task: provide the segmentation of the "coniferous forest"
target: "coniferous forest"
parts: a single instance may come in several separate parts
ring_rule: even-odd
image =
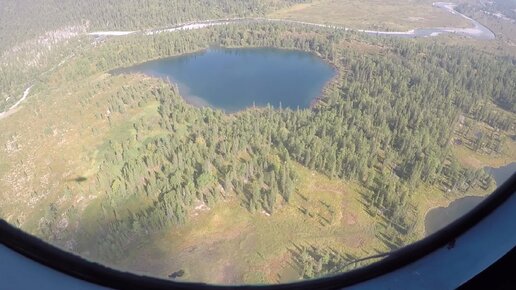
[[[333,178],[358,181],[368,189],[368,208],[387,217],[397,231],[392,238],[397,239],[410,232],[411,225],[404,214],[410,195],[422,182],[463,191],[475,186],[486,187],[491,178],[483,171],[472,171],[459,166],[449,150],[453,125],[461,113],[484,121],[501,130],[509,130],[515,122],[509,104],[514,104],[515,71],[514,64],[506,60],[477,54],[474,50],[463,50],[437,45],[430,46],[388,39],[375,39],[390,57],[335,48],[340,41],[359,36],[336,32],[310,31],[305,28],[280,25],[257,25],[249,28],[240,26],[210,29],[202,32],[161,35],[148,39],[144,35],[109,41],[67,66],[64,74],[78,79],[99,71],[106,71],[148,59],[198,50],[214,43],[224,46],[269,46],[310,51],[319,55],[339,68],[340,74],[328,87],[324,98],[311,109],[297,110],[275,108],[251,109],[229,116],[218,110],[193,108],[182,101],[176,88],[167,84],[152,87],[145,83],[124,87],[109,99],[107,110],[112,116],[97,113],[96,118],[107,119],[152,101],[159,102],[159,119],[153,127],[140,120],[132,124],[135,134],[127,139],[107,142],[95,180],[96,190],[104,191],[106,198],[101,206],[103,214],[99,218],[107,221],[95,234],[104,237],[97,249],[102,257],[124,253],[124,241],[150,230],[160,230],[173,224],[184,223],[193,205],[198,199],[209,206],[234,193],[241,201],[241,205],[252,212],[264,210],[272,215],[278,203],[288,202],[295,190],[296,176],[291,163],[296,162]],[[124,203],[141,196],[151,199],[152,204],[138,212],[124,213]],[[488,105],[490,101],[505,109],[505,114],[493,114]],[[41,228],[43,235],[52,237],[54,221]],[[91,101],[94,91],[80,101],[86,104]],[[167,134],[148,137],[156,129]]]
[[[2,0],[0,10],[0,51],[3,51],[19,43],[33,38],[50,31],[60,30],[64,27],[84,26],[92,30],[136,30],[170,26],[175,24],[198,20],[251,16],[262,16],[267,12],[298,3],[309,2],[305,0],[185,0],[177,1],[155,0],[148,1],[126,0],[107,0],[83,1],[67,0],[63,1],[45,0]]]

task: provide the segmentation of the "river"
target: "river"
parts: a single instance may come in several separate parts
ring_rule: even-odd
[[[443,2],[434,2],[433,6],[447,11],[451,14],[467,19],[473,26],[469,28],[441,27],[421,28],[405,31],[384,31],[372,30],[354,29],[340,26],[292,20],[261,18],[236,18],[209,20],[186,23],[176,25],[168,28],[149,30],[140,33],[148,35],[185,30],[195,30],[209,27],[233,24],[244,23],[274,22],[277,23],[292,23],[310,26],[322,27],[341,30],[362,32],[373,35],[379,35],[403,37],[407,38],[426,37],[432,37],[447,33],[451,33],[485,40],[494,39],[495,35],[490,29],[481,24],[477,21],[455,10],[457,5],[453,3]],[[88,33],[96,37],[109,36],[121,36],[140,32],[137,31],[100,31]]]

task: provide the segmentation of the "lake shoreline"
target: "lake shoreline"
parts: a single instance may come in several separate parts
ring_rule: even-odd
[[[493,168],[497,171],[489,171],[494,169],[486,166],[485,165],[484,170],[489,173],[496,182],[495,188],[487,190],[484,192],[461,192],[457,195],[452,197],[444,196],[445,200],[441,202],[436,206],[430,207],[426,209],[423,216],[424,218],[425,236],[428,236],[427,222],[428,216],[431,211],[440,209],[447,210],[447,209],[451,210],[450,207],[455,202],[459,202],[467,198],[481,198],[485,199],[497,188],[501,186],[508,178],[505,173],[505,170],[511,171],[514,166],[516,166],[516,162],[512,162],[507,165],[497,168]],[[456,220],[460,216],[456,218],[452,218],[447,224],[449,224]],[[511,173],[514,174],[514,172]]]
[[[489,192],[479,193],[473,193],[471,192],[461,193],[452,197],[444,197],[444,200],[438,201],[437,200],[437,205],[429,207],[425,209],[424,208],[424,213],[422,214],[423,220],[422,219],[423,226],[423,230],[422,234],[424,238],[425,237],[430,236],[426,233],[428,232],[426,228],[426,220],[428,216],[429,213],[434,210],[446,208],[449,208],[452,203],[460,200],[466,198],[471,197],[486,198],[493,192],[491,191],[487,191]],[[451,220],[449,224],[453,222],[455,220]]]
[[[250,109],[260,109],[265,108],[269,105],[277,109],[282,105],[293,110],[299,108],[313,110],[320,101],[328,97],[329,88],[338,82],[342,74],[336,64],[319,53],[313,51],[288,47],[262,46],[251,46],[231,45],[229,46],[208,46],[183,53],[159,56],[148,60],[142,60],[107,71],[110,75],[133,74],[140,74],[147,77],[160,79],[179,89],[180,96],[186,104],[198,108],[209,108],[215,110],[221,110],[227,115],[232,115]],[[176,71],[174,63],[182,63],[181,58],[198,60],[196,59],[209,58],[211,53],[232,54],[231,50],[244,52],[244,56],[257,51],[256,57],[265,57],[270,59],[271,55],[277,58],[284,59],[279,63],[287,61],[285,73],[281,73],[283,67],[274,69],[276,62],[270,68],[272,73],[276,73],[277,77],[270,80],[263,80],[267,84],[251,94],[257,94],[250,97],[248,92],[241,92],[242,97],[220,92],[218,98],[225,102],[229,100],[231,104],[242,101],[247,104],[227,107],[214,105],[218,101],[210,100],[211,96],[198,92],[191,92],[191,85],[195,87],[195,83],[189,83],[185,77],[195,79],[196,73],[192,72],[181,77],[181,71],[172,73],[166,70]],[[297,83],[310,84],[306,81],[314,79],[317,88],[317,93],[313,98],[309,96],[315,88],[300,92],[297,88],[286,94],[276,80],[287,78],[285,85],[292,84],[293,78],[301,77]],[[219,63],[208,64],[208,70],[227,72],[227,68]],[[290,62],[302,66],[294,70],[293,75],[289,72]],[[324,70],[323,74],[317,73],[318,77],[312,78],[313,70]],[[319,83],[327,73],[330,77],[323,84]],[[249,103],[254,97],[259,104]],[[303,54],[302,62],[299,58],[291,59]],[[314,69],[300,68],[304,66],[312,67]],[[284,51],[286,58],[282,57]],[[258,71],[254,73],[264,74]],[[311,63],[315,61],[320,64]],[[256,86],[250,84],[251,88]],[[266,55],[260,56],[263,52]],[[243,68],[248,67],[244,64]],[[249,72],[243,74],[249,75]]]

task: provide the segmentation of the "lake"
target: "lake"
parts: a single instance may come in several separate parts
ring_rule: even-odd
[[[516,161],[505,166],[497,168],[489,167],[485,168],[486,172],[492,175],[496,182],[497,186],[501,185],[510,178],[512,174],[516,173]]]
[[[178,85],[180,93],[188,103],[197,106],[206,106],[221,109],[229,113],[238,111],[254,106],[263,107],[269,104],[275,107],[279,107],[296,109],[309,107],[314,100],[321,95],[324,87],[336,74],[334,68],[315,55],[303,51],[285,50],[270,48],[246,48],[244,49],[209,49],[201,52],[156,60],[118,70],[114,73],[142,73],[147,75],[166,79]]]
[[[467,197],[461,198],[454,201],[447,207],[440,207],[430,210],[426,216],[425,221],[425,228],[427,236],[432,234],[443,228],[447,225],[459,218],[471,210],[485,199],[484,197],[469,196]]]
[[[426,234],[429,235],[439,230],[468,212],[485,199],[485,197],[468,196],[468,197],[461,198],[454,201],[447,207],[441,207],[430,210],[425,218],[425,226]],[[516,171],[516,162],[514,162],[499,168],[486,167],[485,170],[492,175],[496,182],[497,186],[501,185],[511,177]]]

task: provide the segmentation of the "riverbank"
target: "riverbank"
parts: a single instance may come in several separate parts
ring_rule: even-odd
[[[142,31],[100,31],[88,33],[89,35],[98,36],[122,36],[137,33],[141,33],[145,35],[151,35],[188,30],[194,30],[217,26],[244,23],[258,23],[262,22],[279,23],[288,23],[312,26],[325,28],[359,32],[374,35],[409,37],[434,37],[444,33],[448,33],[457,34],[480,39],[494,39],[495,35],[492,31],[475,20],[455,10],[456,4],[445,2],[434,2],[433,6],[444,10],[450,13],[461,17],[469,21],[474,26],[469,28],[453,27],[435,27],[411,29],[406,31],[388,31],[364,29],[357,29],[336,25],[309,22],[305,21],[294,20],[274,18],[238,18],[216,19],[192,22],[179,24],[168,28],[164,28]]]
[[[15,104],[5,111],[1,113],[0,114],[0,120],[1,120],[7,117],[15,112],[15,111],[18,107],[28,96],[33,86],[34,85],[30,85],[23,93],[22,98],[15,103]]]

